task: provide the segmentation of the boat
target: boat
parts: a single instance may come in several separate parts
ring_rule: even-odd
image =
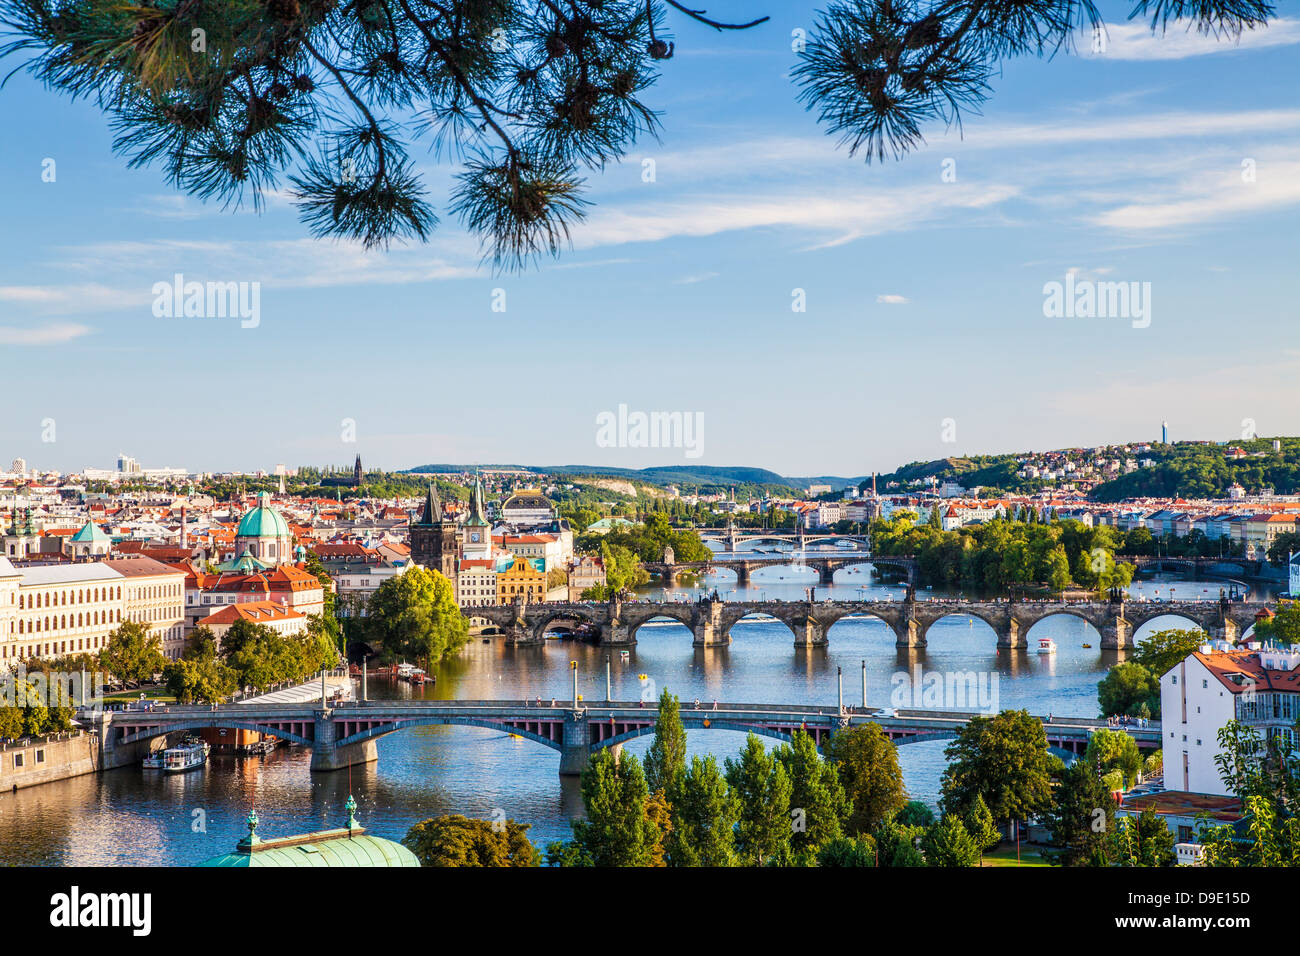
[[[1054,640],[1049,637],[1039,639],[1038,644],[1037,653],[1046,655],[1056,653],[1057,648]]]
[[[1082,646],[1083,648],[1088,649],[1092,648],[1092,644],[1090,643],[1083,643]]]
[[[185,743],[150,755],[144,762],[145,769],[160,769],[165,773],[179,773],[197,769],[206,763],[210,753],[210,745],[196,738],[187,738]]]
[[[416,669],[415,665],[403,662],[397,666],[396,675],[399,679],[409,679]]]

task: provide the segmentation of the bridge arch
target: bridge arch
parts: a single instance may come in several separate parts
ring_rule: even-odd
[[[1059,610],[1054,610],[1035,619],[1027,625],[1021,623],[1022,634],[1027,646],[1032,647],[1033,641],[1038,639],[1032,635],[1034,631],[1041,623],[1061,618],[1070,618],[1082,622],[1090,628],[1091,632],[1086,642],[1092,644],[1095,648],[1100,646],[1102,632],[1098,622],[1088,615],[1068,608],[1064,607]]]
[[[996,644],[1000,642],[1007,623],[1006,619],[999,619],[976,608],[966,607],[955,607],[951,610],[941,609],[937,613],[933,612],[920,619],[924,643],[929,647],[934,626],[941,621],[953,618],[967,618],[970,622],[969,628],[973,631],[974,622],[978,621],[987,626]]]
[[[216,711],[211,718],[197,717],[181,721],[170,721],[164,726],[153,726],[140,729],[122,736],[115,741],[115,746],[121,746],[153,739],[173,733],[206,729],[242,729],[277,737],[300,745],[311,746],[315,743],[312,738],[280,727],[258,722],[252,719],[241,720],[223,716]]]
[[[681,719],[684,730],[705,730],[730,731],[745,734],[749,733],[782,741],[787,743],[792,741],[792,734],[773,728],[737,721],[711,720],[707,717],[695,718],[686,716],[686,712],[682,711]],[[654,725],[633,729],[590,744],[593,750],[622,744],[630,740],[654,734]]]
[[[545,640],[545,636],[551,625],[558,621],[576,621],[599,626],[601,622],[596,614],[571,607],[566,607],[548,612],[539,617],[532,625],[532,635],[535,640],[540,642]]]
[[[483,728],[517,736],[540,744],[554,750],[562,750],[561,739],[550,739],[538,733],[505,722],[467,716],[455,715],[402,718],[367,728],[336,741],[334,746],[341,747],[362,742],[419,726],[467,726]]]
[[[694,613],[694,609],[687,605],[675,606],[665,601],[664,610],[628,622],[628,631],[631,638],[636,639],[642,627],[653,622],[661,624],[665,622],[669,622],[683,626],[690,632],[692,628]]]

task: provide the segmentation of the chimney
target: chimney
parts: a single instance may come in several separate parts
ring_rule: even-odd
[[[187,512],[186,507],[183,503],[181,510],[180,547],[185,548],[187,545],[187,535],[186,518]]]

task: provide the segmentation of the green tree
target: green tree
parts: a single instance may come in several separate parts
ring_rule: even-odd
[[[385,659],[392,660],[408,657],[420,661],[427,670],[468,643],[468,623],[457,604],[452,583],[438,571],[411,565],[401,574],[386,579],[371,596],[367,612],[367,631],[371,640],[382,645]]]
[[[791,850],[795,856],[812,858],[821,846],[843,834],[844,823],[851,815],[852,807],[834,766],[819,757],[814,739],[804,731],[795,731],[789,744],[782,744],[775,752],[776,758],[783,766],[791,782],[790,802],[792,818]]]
[[[625,754],[617,761],[608,748],[602,748],[591,758],[581,777],[581,788],[586,818],[572,822],[576,854],[594,866],[606,867],[647,866],[652,864],[654,849],[659,840],[658,830],[647,815],[646,806],[649,793],[640,763],[634,756]]]
[[[876,723],[869,722],[840,730],[833,734],[827,746],[827,759],[834,765],[847,797],[852,803],[853,810],[845,824],[845,831],[851,835],[867,833],[904,806],[907,799],[896,748]]]
[[[1300,644],[1300,601],[1280,601],[1272,618],[1267,618],[1257,621],[1254,628],[1255,636],[1262,640],[1290,646]]]
[[[1088,764],[1099,766],[1104,774],[1114,769],[1120,772],[1123,785],[1122,789],[1126,789],[1134,785],[1141,768],[1141,757],[1136,743],[1132,736],[1122,731],[1101,728],[1091,732],[1084,758]]]
[[[527,837],[530,825],[517,823],[509,818],[502,822],[474,819],[453,813],[426,820],[411,827],[402,841],[425,867],[535,867],[540,865],[540,854]]]
[[[665,688],[660,695],[653,739],[645,759],[645,771],[646,781],[651,793],[658,792],[671,793],[680,782],[686,767],[686,734],[680,718],[680,707],[678,699]]]
[[[1207,635],[1201,630],[1166,629],[1153,633],[1140,643],[1135,650],[1132,660],[1146,668],[1156,680],[1207,642]]]
[[[1001,840],[1001,834],[991,813],[984,801],[982,796],[977,794],[969,806],[964,820],[968,832],[979,848],[981,859],[984,852],[997,846]]]
[[[903,825],[893,821],[887,821],[879,826],[872,835],[877,851],[877,865],[881,867],[924,867],[926,862],[920,847],[927,831],[924,827]]]
[[[1145,809],[1136,817],[1123,817],[1116,822],[1114,845],[1108,855],[1120,866],[1141,867],[1167,867],[1175,864],[1174,837],[1163,819],[1153,809]]]
[[[1081,760],[1064,770],[1055,789],[1054,802],[1044,816],[1052,837],[1053,849],[1042,854],[1052,863],[1070,866],[1096,866],[1109,865],[1112,853],[1115,803],[1096,766]]]
[[[892,818],[894,822],[904,826],[929,828],[935,821],[935,816],[932,810],[924,802],[916,800],[909,800]]]
[[[1160,717],[1160,687],[1158,677],[1141,664],[1127,661],[1112,666],[1098,685],[1098,701],[1102,716],[1132,715]]]
[[[971,719],[944,752],[950,763],[944,772],[942,804],[945,814],[963,815],[969,812],[976,796],[981,796],[997,821],[1021,820],[1046,809],[1051,803],[1051,778],[1060,761],[1049,754],[1043,724],[1023,710],[1002,712],[991,717],[977,716]]]
[[[960,818],[951,814],[946,816],[937,824],[928,829],[922,843],[922,847],[927,865],[939,867],[970,867],[980,865],[983,851],[971,836]]]
[[[122,623],[109,634],[107,646],[101,651],[101,664],[109,674],[125,682],[139,684],[151,679],[153,675],[163,670],[166,660],[162,652],[160,638],[150,634],[148,628],[139,622],[128,621]]]
[[[783,765],[768,753],[756,735],[748,734],[744,750],[737,759],[726,758],[725,771],[729,785],[739,802],[739,814],[735,836],[735,848],[738,861],[745,865],[763,865],[768,859],[781,856],[788,847],[792,833],[790,811],[791,784]]]
[[[867,834],[863,834],[856,837],[841,836],[828,842],[817,852],[817,865],[823,867],[876,867],[876,846],[873,837]]]
[[[667,860],[672,867],[731,866],[735,860],[735,828],[740,815],[740,802],[730,789],[714,757],[693,757],[679,784],[669,793],[672,827],[667,846]]]

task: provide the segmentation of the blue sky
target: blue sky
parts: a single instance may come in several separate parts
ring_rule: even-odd
[[[1234,47],[1178,32],[1157,40],[1113,4],[1107,53],[1008,62],[981,114],[968,116],[962,130],[927,129],[928,145],[900,161],[870,166],[850,157],[795,101],[791,30],[812,27],[814,3],[771,3],[772,23],[726,36],[674,17],[677,52],[648,101],[663,112],[663,142],[642,141],[624,163],[590,175],[592,207],[569,252],[522,275],[495,276],[480,263],[476,244],[444,210],[452,173],[416,148],[443,221],[430,243],[376,252],[310,238],[286,200],[273,194],[264,213],[233,212],[174,193],[157,170],[127,170],[103,115],[15,76],[0,94],[3,229],[0,240],[0,352],[5,381],[0,464],[20,455],[39,468],[107,467],[123,451],[147,465],[219,470],[352,461],[399,469],[431,461],[611,464],[751,464],[791,475],[868,473],[920,458],[1154,438],[1167,418],[1173,437],[1237,438],[1248,417],[1263,435],[1300,433],[1296,394],[1300,180],[1300,20],[1293,15]],[[260,282],[261,324],[245,330],[233,319],[155,318],[150,287],[180,271],[188,280]],[[1152,323],[1043,316],[1043,286],[1072,270],[1080,280],[1150,282]],[[680,449],[598,448],[595,416],[622,404],[633,410],[702,412],[704,456],[688,460]],[[711,6],[710,15],[752,16],[753,3]],[[792,290],[805,290],[807,312],[791,312]],[[56,160],[56,182],[41,182],[43,159]],[[642,159],[655,159],[655,182],[642,182]],[[505,289],[506,312],[492,312],[493,289]],[[55,420],[55,442],[42,442],[43,419]],[[355,420],[356,442],[343,441],[343,419]],[[955,160],[956,181],[942,181],[944,160]],[[953,419],[956,442],[944,442],[944,419]],[[1253,160],[1254,182],[1243,182],[1242,161]]]

